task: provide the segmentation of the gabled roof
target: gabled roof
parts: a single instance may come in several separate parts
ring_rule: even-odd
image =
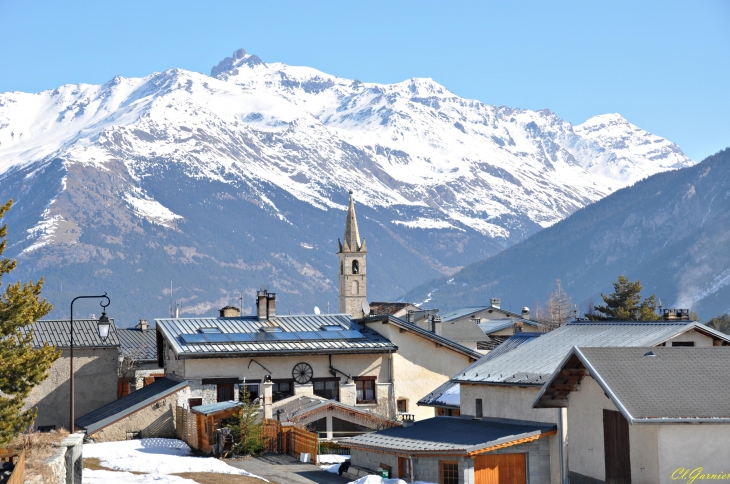
[[[441,335],[448,339],[457,342],[486,342],[490,339],[479,327],[476,322],[468,320],[459,321],[441,322]]]
[[[124,356],[129,356],[134,357],[140,361],[157,361],[157,350],[156,329],[153,327],[143,331],[137,328],[118,328],[117,333],[120,344],[120,353]]]
[[[238,408],[243,406],[243,404],[239,402],[233,401],[223,401],[225,402],[220,402],[192,407],[190,411],[206,415],[214,414],[216,413],[229,410],[234,408]]]
[[[695,422],[730,423],[730,374],[726,371],[730,362],[730,347],[574,347],[546,383],[534,403],[533,407],[556,407],[567,406],[570,391],[563,393],[567,386],[576,389],[586,374],[590,374],[630,423],[660,423]],[[567,378],[575,379],[568,385],[561,383]],[[556,395],[555,390],[560,390],[558,399],[552,398]],[[554,386],[560,382],[560,389]]]
[[[471,383],[542,386],[555,369],[574,346],[625,346],[629,347],[658,345],[680,334],[694,329],[718,340],[730,342],[730,336],[723,334],[696,322],[677,321],[629,322],[591,322],[575,321],[567,324],[551,332],[546,333],[528,346],[524,346],[499,357],[487,361],[480,365],[474,365],[460,376],[456,377],[454,381]]]
[[[274,403],[272,407],[274,415],[277,415],[277,411],[281,411],[280,418],[283,421],[297,421],[317,413],[325,411],[333,407],[340,409],[351,415],[356,414],[369,420],[378,422],[380,425],[389,426],[401,425],[398,422],[388,419],[378,414],[366,411],[362,407],[358,407],[342,403],[336,400],[330,400],[314,395],[296,395]]]
[[[39,320],[31,325],[22,327],[21,331],[25,336],[31,329],[33,333],[33,347],[41,347],[45,343],[61,348],[70,348],[70,320]],[[116,347],[120,345],[113,319],[110,318],[111,326],[106,341],[99,338],[97,320],[89,319],[74,319],[73,325],[74,331],[74,348],[101,348]]]
[[[480,359],[483,355],[475,350],[472,350],[449,339],[422,328],[414,324],[393,316],[387,315],[373,316],[357,320],[366,325],[370,323],[385,323],[392,324],[400,328],[413,333],[419,336],[432,341],[435,343],[475,359]]]
[[[528,324],[537,325],[537,322],[523,318],[522,314],[515,313],[505,309],[488,305],[483,306],[467,307],[447,312],[441,315],[442,321],[449,321],[459,319],[482,311],[491,309],[495,311],[501,312],[513,317],[516,319]]]
[[[427,406],[451,408],[457,409],[460,408],[460,384],[453,381],[449,380],[434,390],[417,402],[418,406]],[[545,333],[533,332],[531,333],[519,333],[507,338],[504,342],[475,362],[463,370],[456,378],[464,372],[483,363],[506,353],[524,344],[532,341]]]
[[[154,403],[167,396],[184,388],[188,385],[187,381],[178,382],[167,378],[161,378],[153,383],[129,394],[75,420],[75,425],[86,430],[88,436],[115,422],[137,411]]]
[[[372,302],[369,304],[371,309],[371,314],[376,315],[391,315],[395,314],[404,309],[411,307],[418,308],[414,304],[405,302]]]
[[[156,326],[169,343],[178,358],[261,356],[259,355],[275,356],[301,354],[328,354],[383,353],[397,350],[397,346],[378,334],[368,330],[360,332],[361,326],[347,315],[341,314],[327,315],[288,315],[276,316],[266,320],[260,320],[254,316],[226,318],[176,318],[156,319]],[[201,334],[205,328],[217,328],[223,335],[219,341],[212,342],[213,336]],[[266,334],[264,340],[257,340],[256,336],[264,336],[260,328],[279,329],[276,333]],[[323,331],[322,327],[335,327],[340,326],[342,331]],[[194,343],[191,336],[202,340]]]
[[[556,424],[504,419],[485,418],[481,420],[452,417],[436,417],[418,421],[407,427],[395,427],[340,440],[341,445],[349,448],[397,451],[420,454],[438,454],[442,453],[472,455],[535,440],[556,433]]]
[[[489,335],[492,333],[496,332],[515,326],[515,324],[520,322],[528,325],[534,327],[538,327],[538,324],[530,320],[526,320],[522,319],[518,320],[500,319],[496,319],[478,323],[478,327],[484,334]]]

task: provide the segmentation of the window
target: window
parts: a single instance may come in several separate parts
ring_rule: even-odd
[[[217,402],[223,402],[230,401],[234,399],[234,384],[217,384]]]
[[[357,260],[353,260],[352,263],[352,274],[359,274],[359,263]]]
[[[191,408],[195,407],[200,406],[204,403],[203,402],[202,398],[191,398],[188,400],[189,408],[193,409]]]
[[[352,291],[354,295],[359,295],[359,281],[356,280],[352,282]]]
[[[338,400],[339,396],[339,379],[326,379],[318,381],[314,379],[313,384],[314,394],[323,398],[331,400]]]
[[[54,425],[49,425],[47,426],[39,426],[37,430],[42,433],[47,433],[52,431],[56,429],[56,426]]]
[[[290,396],[294,395],[293,386],[293,380],[278,380],[273,382],[272,393],[272,400],[275,402],[289,397]]]
[[[340,268],[341,274],[342,276],[344,273],[344,263],[341,262]]]
[[[458,473],[458,462],[440,461],[440,472],[441,476],[440,480],[440,484],[459,484]]]
[[[259,397],[259,383],[251,384],[246,384],[239,387],[239,392],[248,392],[249,396],[249,401],[251,402],[255,400],[255,399]]]
[[[359,377],[355,379],[356,389],[356,403],[361,404],[376,403],[375,377]]]
[[[482,399],[476,399],[476,405],[475,414],[476,418],[482,418],[483,416]]]
[[[672,345],[672,347],[694,347],[694,342],[690,341],[686,341],[684,342],[680,341],[674,342],[673,340]]]
[[[400,413],[407,413],[408,410],[407,401],[406,399],[398,399],[397,402],[397,411]]]

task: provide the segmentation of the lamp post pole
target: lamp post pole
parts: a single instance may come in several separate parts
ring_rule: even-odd
[[[102,314],[97,324],[100,337],[105,340],[108,335],[109,325],[110,324],[105,312],[105,308],[111,303],[105,291],[104,295],[92,296],[79,296],[73,299],[70,306],[70,421],[69,430],[72,434],[75,430],[74,419],[74,372],[73,359],[74,355],[73,308],[74,303],[77,299],[88,298],[106,299],[106,304],[100,303],[103,309]]]

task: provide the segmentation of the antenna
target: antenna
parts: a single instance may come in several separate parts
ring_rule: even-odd
[[[240,303],[240,307],[241,315],[243,312],[243,293],[241,290],[239,299]]]
[[[330,304],[328,300],[327,305],[327,314],[330,314]]]
[[[172,317],[174,316],[173,307],[173,300],[172,296],[173,290],[173,284],[171,279],[170,288],[170,307],[169,305],[170,316]]]
[[[368,304],[367,300],[363,300],[361,306],[364,316],[364,317],[368,317],[370,315],[371,309],[369,303]]]
[[[314,314],[316,315],[320,315],[321,313],[320,308],[317,306],[315,306],[314,309]]]

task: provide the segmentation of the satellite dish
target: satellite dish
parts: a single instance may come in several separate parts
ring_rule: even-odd
[[[320,315],[321,313],[321,312],[318,306],[315,306],[314,309],[314,314],[316,315]]]
[[[363,300],[362,303],[361,307],[365,317],[367,317],[370,315],[371,309],[369,303],[365,300]]]

